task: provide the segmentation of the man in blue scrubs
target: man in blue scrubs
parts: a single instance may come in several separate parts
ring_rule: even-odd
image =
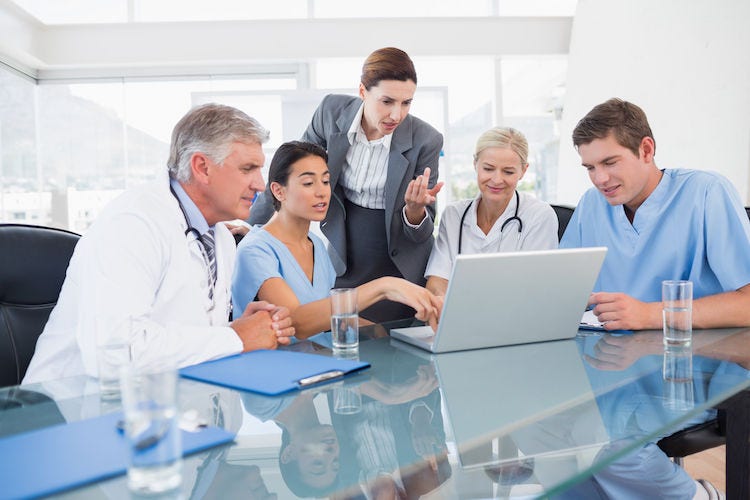
[[[613,98],[593,108],[575,127],[571,137],[594,186],[583,195],[561,240],[560,248],[607,246],[608,253],[589,302],[595,314],[608,330],[660,329],[662,325],[661,280],[692,280],[694,286],[693,323],[694,328],[714,328],[750,325],[750,223],[736,190],[726,178],[712,172],[682,169],[659,169],[654,162],[656,144],[645,114],[637,105]],[[695,482],[683,469],[671,462],[654,442],[628,455],[593,476],[606,498],[717,498],[719,494],[710,482]]]
[[[662,325],[661,280],[692,280],[694,288],[693,328],[750,326],[750,223],[736,190],[727,179],[713,172],[682,169],[659,169],[654,162],[656,144],[645,114],[638,106],[618,99],[611,99],[593,108],[573,130],[573,141],[594,186],[582,196],[560,243],[560,248],[607,246],[608,253],[590,300],[594,312],[608,330],[660,329]]]

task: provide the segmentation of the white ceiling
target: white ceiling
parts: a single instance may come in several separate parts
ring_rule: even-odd
[[[231,20],[292,19],[317,18],[426,17],[481,17],[494,15],[503,16],[574,16],[577,0],[463,0],[459,2],[452,0],[379,0],[375,9],[371,2],[348,0],[274,0],[270,2],[256,2],[240,0],[144,0],[8,0],[45,25],[95,23],[212,21]]]
[[[461,10],[473,15],[465,17],[445,17],[447,10],[431,9],[432,17],[356,17],[344,19],[317,18],[246,20],[133,22],[134,14],[142,6],[156,4],[166,13],[166,7],[177,2],[174,12],[187,9],[206,4],[195,0],[150,0],[141,4],[141,0],[0,0],[0,61],[34,78],[48,79],[105,76],[160,75],[184,73],[211,66],[213,72],[233,71],[251,64],[292,64],[316,58],[337,57],[360,57],[379,47],[390,45],[401,47],[413,56],[439,56],[482,55],[486,56],[568,54],[572,16],[500,16],[497,0],[462,0],[469,6]],[[307,5],[308,12],[315,6],[318,12],[341,2],[372,7],[371,3],[364,4],[343,0],[283,0],[281,4]],[[244,11],[235,0],[211,0],[220,15],[228,16],[228,6],[233,5],[239,18]],[[537,6],[537,12],[554,0],[501,0]],[[62,22],[62,4],[68,8],[66,19],[77,19],[81,24],[46,24],[41,20]],[[121,16],[124,7],[130,22],[93,23]],[[454,0],[429,0],[437,6],[456,5]],[[575,5],[575,0],[553,1],[558,5]],[[381,4],[398,3],[403,0],[379,0],[379,14]],[[477,15],[490,10],[494,15]],[[426,0],[412,0],[418,5]],[[257,2],[240,2],[253,5]],[[403,12],[392,9],[386,12]]]

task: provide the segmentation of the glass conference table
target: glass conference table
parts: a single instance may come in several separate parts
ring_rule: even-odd
[[[601,475],[617,478],[649,444],[686,426],[715,418],[718,405],[727,408],[727,497],[748,498],[748,397],[750,357],[750,329],[695,331],[693,357],[669,351],[667,363],[687,363],[693,375],[675,377],[664,371],[665,355],[660,332],[650,331],[620,336],[581,332],[572,340],[432,355],[389,338],[382,327],[363,327],[358,357],[371,363],[371,368],[343,380],[276,397],[267,397],[183,379],[180,383],[181,410],[196,410],[203,420],[237,433],[234,443],[185,457],[182,490],[172,493],[173,498],[377,498],[492,498],[545,496],[594,499]],[[20,432],[80,420],[119,410],[119,404],[100,400],[95,379],[80,377],[0,390],[0,438]],[[65,498],[130,498],[124,475],[57,494]],[[331,351],[315,343],[299,342],[293,349],[331,356]],[[648,475],[621,478],[625,484],[650,481]]]

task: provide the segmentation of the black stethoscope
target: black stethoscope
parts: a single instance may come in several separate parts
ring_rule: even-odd
[[[178,206],[186,222],[187,228],[184,232],[184,234],[186,237],[191,234],[203,245],[202,235],[199,230],[192,226],[185,210],[177,194],[170,184],[170,191],[175,198],[178,204]],[[208,256],[209,255],[205,254],[205,249],[201,245],[202,252],[207,263],[208,261]]]
[[[187,227],[184,232],[184,236],[188,237],[191,235],[195,238],[191,241],[196,241],[202,257],[207,274],[207,285],[212,289],[214,288],[215,284],[212,278],[210,259],[206,250],[202,235],[198,229],[192,226],[185,210],[177,194],[170,184],[170,190],[177,202],[180,210],[185,220]],[[209,306],[207,309],[208,313],[213,309],[215,305],[214,293],[212,290]],[[231,311],[231,303],[230,305],[230,313]]]
[[[501,234],[505,228],[508,224],[514,220],[518,222],[518,233],[522,232],[523,223],[521,219],[518,215],[519,208],[520,204],[520,198],[519,194],[517,190],[515,190],[516,204],[515,211],[514,215],[506,220],[502,225],[500,230]],[[458,254],[460,254],[462,249],[462,245],[463,225],[465,219],[473,203],[469,203],[464,211],[460,220],[459,230],[458,249]]]

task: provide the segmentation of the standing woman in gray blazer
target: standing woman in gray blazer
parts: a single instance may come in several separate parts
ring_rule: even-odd
[[[438,183],[438,159],[443,143],[442,135],[428,123],[408,114],[418,82],[413,62],[405,52],[394,47],[375,50],[364,62],[358,96],[327,95],[318,107],[302,139],[319,145],[327,149],[332,197],[328,212],[321,224],[321,230],[330,242],[329,253],[337,274],[336,287],[354,287],[383,276],[401,277],[424,286],[424,272],[433,244],[435,198],[443,183]],[[384,301],[361,312],[362,317],[378,322],[414,316],[414,311],[401,304]],[[251,224],[265,223],[273,213],[272,198],[266,191],[253,206],[249,220]]]

